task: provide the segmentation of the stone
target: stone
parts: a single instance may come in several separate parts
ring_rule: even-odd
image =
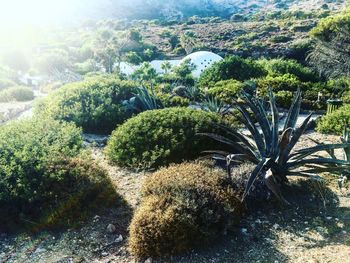
[[[107,227],[107,232],[112,234],[113,233],[116,231],[116,227],[112,224],[109,224]]]
[[[119,243],[123,241],[123,236],[121,235],[119,235],[115,240],[116,243]]]
[[[152,258],[149,258],[145,260],[144,263],[152,263]]]
[[[107,252],[102,252],[101,255],[103,257],[105,257],[109,255],[109,253]]]

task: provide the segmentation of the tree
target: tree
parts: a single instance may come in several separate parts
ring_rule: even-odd
[[[132,78],[141,82],[141,83],[145,81],[151,81],[157,78],[157,74],[156,70],[152,67],[150,63],[146,62],[145,62],[132,74]]]
[[[171,71],[172,67],[171,63],[168,61],[163,62],[161,65],[161,69],[165,72],[163,73],[168,74],[169,71]]]
[[[180,38],[180,42],[181,46],[185,49],[187,55],[188,54],[192,53],[192,52],[194,48],[196,43],[195,34],[192,32],[186,32],[182,34]]]
[[[94,47],[94,56],[97,61],[102,64],[104,68],[107,73],[113,73],[115,63],[117,63],[117,72],[120,68],[120,63],[122,59],[123,49],[129,40],[126,38],[125,34],[116,34],[112,31],[108,30],[104,30],[98,34],[95,40]]]
[[[176,76],[177,77],[181,79],[181,78],[185,78],[189,76],[192,76],[192,72],[196,69],[196,66],[192,63],[190,59],[187,59],[184,61],[179,65],[175,67],[174,66],[173,72]]]
[[[142,41],[142,36],[139,30],[135,29],[131,29],[128,33],[128,36],[129,40],[139,43],[143,42]]]
[[[206,69],[201,75],[199,81],[200,86],[203,87],[213,86],[216,82],[224,80],[233,79],[237,80],[242,81],[248,80],[252,78],[257,78],[265,76],[267,73],[263,67],[257,63],[249,59],[244,59],[238,56],[228,56],[222,60],[215,63],[209,68]]]
[[[350,8],[347,8],[344,13],[329,17],[328,17],[320,21],[317,27],[310,31],[314,41],[314,49],[308,58],[311,64],[317,69],[319,73],[325,76],[334,78],[342,76],[350,77],[350,52],[349,54],[350,46]]]
[[[172,50],[176,48],[176,47],[180,42],[179,37],[176,35],[172,35],[168,38],[170,39],[168,40]]]
[[[126,62],[136,65],[138,65],[142,62],[142,58],[135,52],[133,51],[131,51],[127,53],[125,57]]]

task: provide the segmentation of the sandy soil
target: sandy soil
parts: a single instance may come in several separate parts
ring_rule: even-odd
[[[308,195],[301,191],[293,191],[287,196],[293,205],[289,207],[281,207],[271,204],[263,205],[246,215],[237,229],[218,240],[213,240],[213,245],[206,248],[199,248],[187,254],[167,259],[148,259],[148,262],[177,262],[192,263],[213,262],[295,262],[338,262],[345,263],[350,262],[350,188],[339,190],[335,178],[328,176],[324,178],[329,189],[334,192],[321,192],[325,199],[317,199],[314,194]],[[24,233],[14,236],[0,233],[0,262],[130,262],[141,262],[130,256],[127,250],[127,242],[128,224],[132,215],[132,210],[137,208],[140,198],[140,188],[144,179],[149,175],[143,172],[136,172],[109,165],[104,157],[102,148],[95,147],[92,154],[108,171],[111,178],[117,185],[117,190],[129,204],[131,208],[119,207],[104,211],[83,223],[80,229],[69,229],[61,232],[45,231],[35,234]],[[335,136],[328,136],[312,133],[312,138],[325,142],[333,142],[339,139]],[[304,136],[298,147],[315,145]],[[117,227],[113,234],[107,231],[108,223]]]

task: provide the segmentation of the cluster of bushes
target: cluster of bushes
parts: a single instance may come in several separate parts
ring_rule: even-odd
[[[2,90],[6,88],[16,86],[17,84],[13,81],[7,78],[0,78],[0,90]]]
[[[106,77],[98,76],[89,78],[83,81],[69,84],[50,94],[41,102],[37,104],[35,112],[39,115],[49,116],[57,120],[72,122],[78,126],[83,128],[83,130],[88,132],[109,133],[116,128],[116,126],[122,123],[127,119],[132,116],[132,112],[129,111],[122,105],[123,101],[127,100],[134,96],[135,88],[135,83],[128,81],[120,80],[113,77]]]
[[[34,98],[34,94],[32,89],[28,87],[22,86],[12,86],[14,87],[9,87],[2,90],[0,90],[0,102],[5,102],[16,101],[20,102],[33,100]]]
[[[10,223],[26,224],[28,222],[36,222],[32,227],[41,227],[52,224],[59,225],[73,224],[86,215],[91,207],[97,207],[103,203],[114,201],[116,196],[105,171],[100,168],[85,156],[80,158],[83,154],[83,143],[80,129],[73,124],[55,121],[51,119],[32,119],[10,123],[0,128],[0,210],[1,216],[0,225],[5,226]]]
[[[345,127],[350,127],[350,105],[346,104],[335,111],[321,118],[322,119],[318,122],[317,129],[318,131],[324,133],[328,133],[341,135],[343,132]]]
[[[238,223],[242,208],[240,201],[230,185],[224,172],[202,163],[184,163],[161,169],[148,178],[143,186],[142,193],[143,199],[130,225],[130,237],[129,244],[132,253],[140,257],[167,255],[188,251],[196,246],[202,246],[218,238],[220,234],[224,234],[234,225]]]
[[[203,150],[210,150],[214,145],[212,140],[204,136],[198,136],[197,133],[214,132],[218,130],[216,124],[220,124],[220,119],[216,114],[194,109],[184,108],[169,108],[158,110],[146,111],[131,119],[120,126],[113,132],[106,149],[106,154],[112,162],[121,166],[145,168],[157,167],[192,159],[198,157]]]
[[[265,69],[260,65],[252,60],[243,58],[236,56],[229,56],[224,59],[216,63],[211,67],[205,70],[201,75],[198,82],[200,87],[212,87],[216,83],[220,81],[226,80],[233,79],[240,81],[248,80],[252,78],[257,78],[265,76],[267,73]]]

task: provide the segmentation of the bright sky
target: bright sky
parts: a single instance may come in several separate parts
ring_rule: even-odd
[[[14,45],[17,47],[29,47],[35,40],[39,32],[39,28],[46,28],[52,25],[59,25],[73,22],[85,17],[85,12],[95,10],[101,0],[0,0],[0,49]]]
[[[65,18],[69,19],[80,9],[76,8],[85,1],[73,0],[5,0],[0,0],[0,19],[1,27],[18,27],[26,25],[40,25],[43,23],[49,23],[62,22]]]

